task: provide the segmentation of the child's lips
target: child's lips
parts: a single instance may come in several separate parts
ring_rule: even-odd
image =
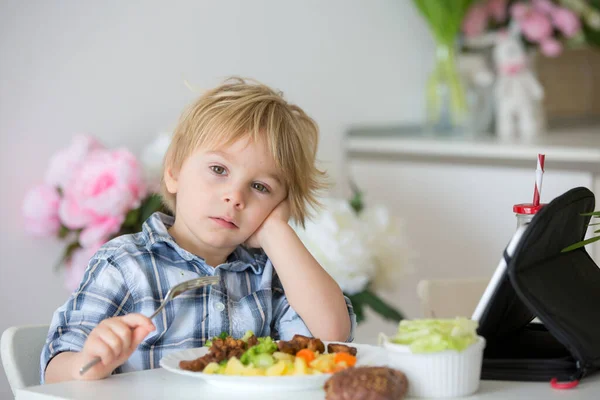
[[[211,217],[210,219],[217,223],[219,225],[226,228],[231,229],[236,229],[238,228],[236,224],[232,221],[224,218],[218,217]]]

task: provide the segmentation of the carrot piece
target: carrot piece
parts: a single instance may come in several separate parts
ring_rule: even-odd
[[[335,373],[349,368],[345,363],[341,363],[341,364],[336,365],[332,370],[331,372]]]
[[[336,353],[334,360],[334,361],[337,365],[337,363],[345,362],[348,367],[353,367],[356,363],[357,360],[355,356],[352,356],[351,354],[343,352],[338,352],[340,353]]]
[[[308,349],[302,349],[296,354],[296,358],[297,357],[303,358],[306,362],[307,365],[313,360],[316,358],[314,352]]]

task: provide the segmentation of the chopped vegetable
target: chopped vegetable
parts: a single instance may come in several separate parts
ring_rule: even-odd
[[[208,347],[212,346],[212,341],[216,339],[221,339],[226,340],[229,336],[228,332],[223,332],[219,335],[214,337],[213,338],[212,340],[208,340],[206,341],[204,347]],[[247,330],[244,335],[240,340],[241,340],[247,343],[250,338],[250,337],[254,336],[254,332],[251,330]]]
[[[476,321],[471,320],[464,318],[458,318],[454,319],[432,319],[402,320],[399,325],[398,333],[389,340],[394,343],[408,345],[410,349],[413,353],[426,353],[437,352],[447,350],[453,350],[462,351],[477,341],[477,335],[476,330],[478,325]]]
[[[266,353],[261,353],[263,354],[259,354],[252,359],[252,364],[257,367],[262,368],[267,368],[271,366],[275,363],[275,359],[271,355]]]
[[[210,363],[198,370],[208,374],[251,376],[271,376],[310,375],[336,372],[353,367],[356,363],[356,357],[348,353],[335,352],[331,350],[326,354],[321,354],[320,350],[312,350],[307,347],[308,343],[301,343],[305,345],[291,354],[280,351],[277,342],[270,337],[256,337],[252,331],[247,331],[245,335],[237,342],[229,340],[230,336],[225,333],[213,338],[213,341],[217,339],[227,339],[223,344],[219,344],[217,352],[221,355],[217,357],[210,352],[202,357],[213,357],[206,360]],[[246,348],[239,358],[240,340],[248,343],[251,337],[256,346],[242,346],[242,350]],[[227,345],[237,352],[230,354]],[[226,358],[219,362],[221,356],[225,356]],[[339,345],[340,349],[349,347]]]
[[[315,359],[315,353],[312,351],[308,349],[303,349],[299,351],[298,351],[296,355],[296,357],[299,357],[304,359],[306,363],[307,364],[308,364]]]
[[[340,352],[342,353],[336,353],[335,355],[334,362],[337,364],[341,363],[345,363],[346,365],[347,366],[352,367],[356,364],[357,358],[348,353]]]
[[[251,330],[247,330],[244,335],[241,339],[243,341],[247,343],[249,339],[253,336],[254,336],[254,332]]]
[[[207,347],[213,346],[212,345],[212,341],[216,339],[222,339],[224,340],[229,336],[227,332],[223,332],[219,335],[214,337],[213,338],[212,340],[208,340],[206,341],[204,346]]]
[[[258,339],[258,344],[250,348],[241,356],[240,360],[242,364],[247,365],[251,363],[256,366],[256,360],[258,355],[262,354],[266,354],[272,358],[273,353],[278,350],[277,344],[273,341],[271,337],[262,337]]]

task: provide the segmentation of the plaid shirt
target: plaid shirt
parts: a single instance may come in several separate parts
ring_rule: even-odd
[[[229,257],[226,263],[213,268],[205,263],[203,259],[179,247],[167,231],[173,223],[173,218],[156,212],[144,224],[141,232],[116,238],[105,244],[91,259],[79,287],[62,306],[55,311],[41,358],[41,383],[44,383],[44,372],[49,361],[62,351],[80,352],[88,335],[103,319],[133,313],[151,315],[161,303],[170,287],[187,280],[208,275],[219,275],[222,283],[185,293],[168,303],[158,316],[153,319],[156,329],[145,338],[126,363],[117,369],[115,373],[157,368],[162,357],[172,351],[203,346],[206,340],[225,332],[235,337],[242,337],[247,330],[251,330],[258,336],[271,336],[277,339],[288,340],[295,334],[312,335],[302,320],[289,304],[275,269],[263,251],[252,252],[240,246]],[[353,340],[356,320],[350,301],[346,298],[352,325],[349,341]]]

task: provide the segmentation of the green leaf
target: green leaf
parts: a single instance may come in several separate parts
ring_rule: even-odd
[[[600,240],[600,236],[598,236],[585,240],[582,241],[569,246],[561,250],[561,252],[568,252],[585,246]]]
[[[363,208],[362,193],[358,192],[353,195],[350,201],[350,204],[354,211],[358,214],[362,211]]]
[[[591,216],[595,217],[600,218],[600,211],[596,211],[592,212],[579,214],[582,216]]]
[[[135,225],[136,224],[139,217],[140,212],[139,208],[137,208],[129,211],[126,216],[124,223],[123,221],[123,226],[130,227]]]
[[[159,211],[165,211],[162,201],[161,197],[157,194],[152,194],[145,199],[140,208],[140,223],[145,222],[154,212]]]
[[[591,28],[589,25],[583,23],[582,28],[585,36],[586,42],[593,46],[600,46],[600,30],[596,30]]]
[[[364,307],[360,299],[355,296],[357,295],[352,295],[344,294],[348,297],[352,304],[354,312],[356,316],[357,322],[357,324],[359,324],[365,320],[364,313]]]
[[[399,323],[404,317],[401,313],[390,305],[385,302],[373,292],[368,289],[366,289],[361,292],[353,296],[358,299],[362,306],[366,305],[370,307],[374,311],[385,319],[394,321]]]
[[[58,237],[61,239],[63,239],[67,237],[67,236],[71,231],[70,229],[65,226],[61,224],[60,228],[58,232]]]
[[[56,271],[60,270],[63,265],[64,267],[64,263],[69,259],[72,254],[76,249],[81,248],[81,246],[78,241],[74,241],[68,245],[62,255],[59,259],[55,264],[54,267],[54,271]]]
[[[451,45],[459,33],[464,18],[469,8],[475,0],[412,0],[418,10],[427,22],[432,33],[437,42],[448,45]]]
[[[398,323],[404,318],[403,314],[387,303],[373,292],[366,290],[364,292],[366,301],[372,309],[386,319],[391,320]]]

